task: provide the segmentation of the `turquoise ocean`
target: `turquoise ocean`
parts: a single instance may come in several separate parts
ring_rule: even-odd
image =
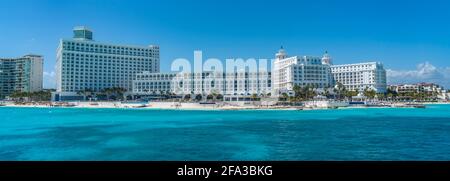
[[[206,111],[133,109],[42,108],[24,108],[0,107],[0,160],[159,160],[321,160],[450,160],[450,105],[428,105],[427,109],[403,108],[364,108],[329,110],[290,111],[272,110]]]

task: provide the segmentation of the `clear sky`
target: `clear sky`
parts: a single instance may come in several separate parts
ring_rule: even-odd
[[[176,58],[187,58],[193,60],[193,50],[203,50],[204,58],[272,58],[282,44],[290,55],[310,55],[321,56],[326,49],[330,52],[335,64],[352,63],[364,61],[381,61],[389,71],[388,79],[391,83],[431,81],[450,87],[450,60],[447,56],[450,52],[450,2],[429,0],[425,1],[358,0],[299,0],[295,1],[279,0],[263,0],[259,1],[249,0],[192,0],[155,0],[149,1],[125,0],[4,0],[0,7],[0,57],[18,57],[28,53],[45,55],[45,87],[54,87],[54,68],[58,39],[72,37],[72,27],[79,25],[86,25],[94,31],[95,41],[123,44],[142,45],[157,44],[161,49],[161,71],[166,72],[170,70],[170,63]]]

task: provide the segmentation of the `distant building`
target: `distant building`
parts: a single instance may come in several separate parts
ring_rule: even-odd
[[[432,93],[439,94],[445,93],[445,89],[441,86],[437,84],[431,83],[418,83],[416,84],[406,84],[394,85],[390,85],[387,87],[391,90],[401,94],[412,93],[424,93],[430,95],[434,94]]]
[[[99,92],[106,88],[119,87],[131,92],[132,90],[132,81],[138,73],[145,71],[154,73],[160,70],[160,62],[159,47],[151,45],[147,47],[139,46],[131,46],[110,44],[97,42],[93,40],[93,34],[91,30],[85,27],[75,27],[73,31],[74,33],[73,39],[61,39],[57,50],[56,71],[56,92],[52,95],[52,99],[56,101],[73,100],[79,100],[84,98],[76,92],[89,89],[93,91]]]
[[[385,93],[387,88],[386,79],[386,72],[384,68],[382,63],[378,62],[368,62],[366,63],[349,64],[339,65],[332,65],[331,69],[335,82],[343,84],[346,89],[348,90],[361,92],[365,90],[366,88],[374,90],[378,93]]]
[[[417,93],[421,92],[420,87],[418,85],[414,84],[403,84],[399,85],[389,85],[388,88],[389,89],[398,93]]]
[[[333,78],[331,72],[330,66],[332,62],[330,56],[326,53],[323,58],[318,57],[306,56],[299,56],[287,57],[287,54],[282,47],[277,54],[273,66],[272,70],[273,74],[273,86],[274,94],[292,93],[295,85],[302,87],[306,86],[310,86],[316,88],[328,88],[334,86]]]
[[[41,91],[43,86],[43,57],[38,55],[26,55],[19,58],[0,58],[0,99],[2,99],[16,91],[23,92],[34,92]]]

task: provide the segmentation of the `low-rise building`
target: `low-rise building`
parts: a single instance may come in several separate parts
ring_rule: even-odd
[[[446,92],[444,88],[441,86],[437,84],[431,83],[417,83],[415,84],[409,84],[389,85],[388,87],[389,89],[396,92],[400,94],[413,93],[423,93],[427,95],[438,95],[442,94]]]
[[[199,94],[203,95],[218,94],[225,95],[250,96],[255,94],[259,96],[265,96],[272,92],[271,73],[269,72],[259,72],[255,73],[249,72],[224,73],[220,72],[185,73],[156,73],[144,72],[136,75],[136,79],[133,82],[133,95],[159,95],[163,94],[190,95],[195,95]]]

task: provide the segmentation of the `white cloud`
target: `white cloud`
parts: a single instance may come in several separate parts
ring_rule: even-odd
[[[56,88],[56,81],[55,72],[53,71],[49,72],[45,71],[43,73],[43,85],[44,83],[43,87],[46,88]]]
[[[388,69],[387,74],[388,84],[393,84],[412,83],[427,82],[436,83],[450,89],[450,67],[436,67],[428,62],[418,64],[416,70],[396,70]]]

